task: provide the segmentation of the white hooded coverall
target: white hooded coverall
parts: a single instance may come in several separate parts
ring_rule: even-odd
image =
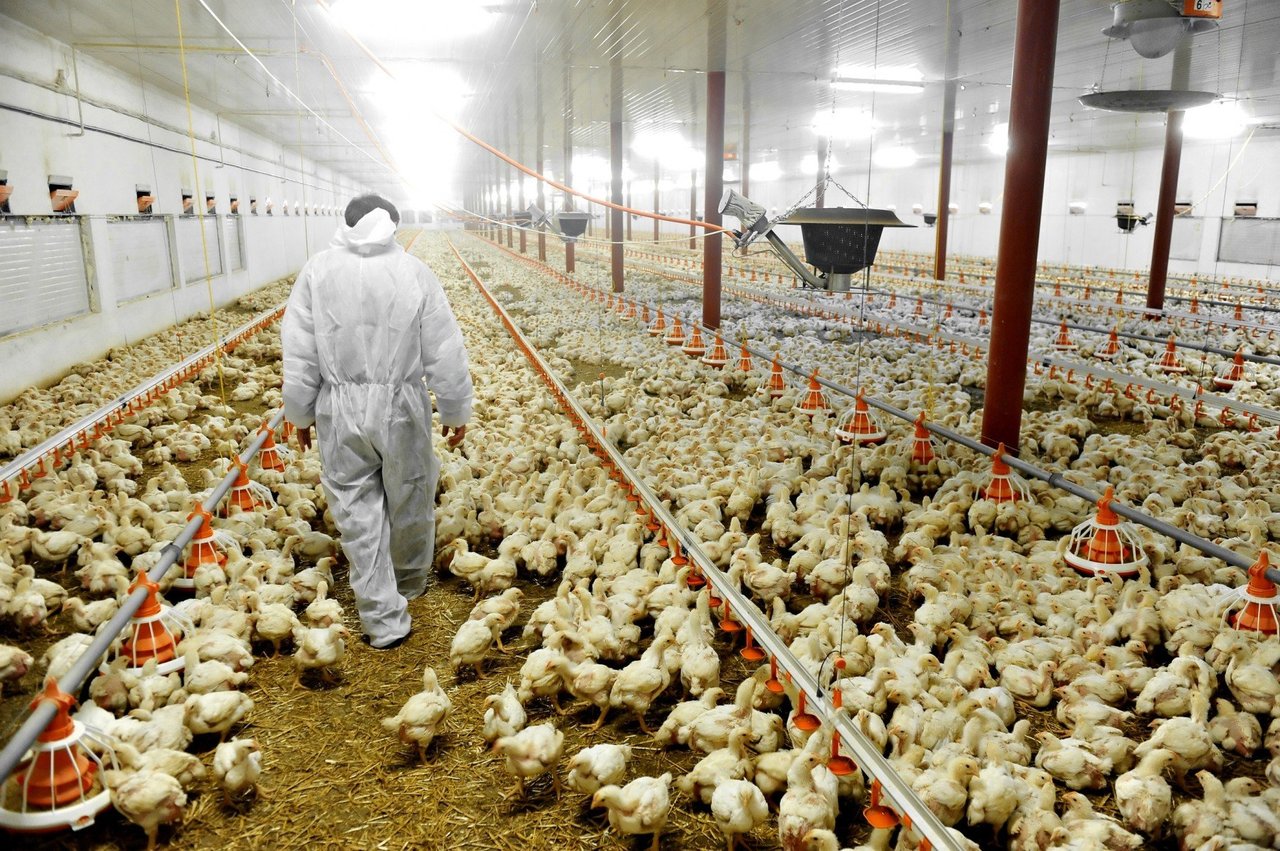
[[[332,247],[310,258],[297,277],[282,324],[285,416],[299,428],[316,425],[328,503],[339,531],[362,626],[373,647],[387,646],[408,634],[411,625],[406,601],[423,593],[434,555],[434,501],[440,466],[432,446],[430,385],[444,426],[462,426],[470,419],[473,391],[462,335],[438,279],[425,264],[394,243],[395,224],[384,209],[373,209],[352,228],[341,223]]]

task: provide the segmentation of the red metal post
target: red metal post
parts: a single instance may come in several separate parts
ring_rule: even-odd
[[[1163,310],[1171,240],[1182,146],[1182,111],[1174,111],[1167,114],[1166,132],[1160,185],[1153,238],[1153,246],[1146,306],[1155,310]],[[1148,319],[1159,318],[1148,313]]]
[[[1018,0],[1010,111],[1009,149],[1007,155],[986,388],[981,437],[988,446],[1019,447],[1024,388],[1044,184],[1060,0]]]
[[[725,72],[712,71],[707,74],[707,117],[705,163],[704,222],[719,226],[721,217],[718,211],[720,198],[723,193],[725,82]],[[706,328],[716,329],[720,327],[722,269],[722,239],[719,231],[708,231],[703,240],[703,300],[702,323]]]
[[[945,280],[948,243],[950,193],[953,152],[955,99],[955,83],[953,79],[948,79],[945,84],[943,115],[943,123],[935,240],[935,254],[934,275],[936,280]]]

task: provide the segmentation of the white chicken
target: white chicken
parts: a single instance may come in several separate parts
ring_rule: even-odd
[[[425,761],[425,752],[437,735],[438,729],[452,711],[452,701],[439,685],[436,673],[431,666],[426,666],[422,676],[423,689],[410,697],[395,716],[381,720],[383,728],[389,732],[397,734],[402,743],[415,746],[420,761]]]
[[[569,761],[569,770],[567,776],[567,783],[570,789],[585,794],[593,794],[604,786],[619,784],[625,776],[627,763],[631,755],[631,747],[627,745],[619,745],[605,743],[587,747],[575,754]]]
[[[651,851],[658,851],[661,832],[665,828],[670,808],[670,787],[672,779],[671,773],[666,773],[658,777],[639,777],[621,787],[614,785],[604,786],[596,792],[592,799],[592,807],[607,807],[610,826],[618,832],[629,835],[652,834]]]
[[[224,802],[228,804],[249,792],[261,795],[259,784],[262,768],[262,755],[256,740],[232,739],[220,744],[215,751],[213,763],[214,775],[223,791]]]
[[[497,739],[493,745],[493,751],[505,757],[505,769],[516,777],[517,783],[514,792],[521,798],[525,797],[526,781],[551,772],[553,785],[557,798],[559,797],[560,783],[558,774],[553,770],[563,755],[564,734],[548,722],[524,728],[513,735]]]
[[[712,814],[726,841],[726,851],[734,851],[738,838],[762,826],[769,819],[769,808],[764,796],[756,784],[744,779],[728,779],[716,786],[710,802]]]

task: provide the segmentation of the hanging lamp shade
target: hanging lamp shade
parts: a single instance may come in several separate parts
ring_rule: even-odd
[[[1157,58],[1171,52],[1183,38],[1208,31],[1218,26],[1218,21],[1212,17],[1184,16],[1180,10],[1181,4],[1171,3],[1167,0],[1120,0],[1112,5],[1114,23],[1101,31],[1109,38],[1129,41],[1134,50],[1145,59]]]
[[[807,208],[796,211],[783,223],[800,225],[806,261],[819,270],[831,274],[852,274],[870,266],[874,261],[883,229],[887,227],[910,227],[890,211],[882,209],[836,207],[832,208]]]
[[[1218,97],[1213,92],[1162,89],[1160,90],[1124,90],[1089,93],[1078,98],[1079,102],[1086,107],[1110,111],[1137,113],[1155,113],[1189,109],[1211,103]]]
[[[557,226],[565,243],[572,243],[585,233],[590,217],[590,213],[579,211],[561,211],[556,216]]]

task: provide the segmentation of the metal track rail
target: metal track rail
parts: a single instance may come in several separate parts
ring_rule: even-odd
[[[1252,566],[1254,560],[1114,500],[1110,506],[1118,515],[1235,567],[1245,570]],[[1060,474],[1045,470],[1007,453],[1000,456],[1013,469],[1096,504],[1102,495],[1071,481]],[[988,457],[995,456],[996,450],[972,438],[936,423],[924,421],[923,426],[932,433]],[[915,418],[911,414],[872,396],[863,395],[867,404],[899,420],[914,424]],[[532,258],[523,257],[502,246],[496,246],[518,260],[542,268],[558,280],[567,281],[567,276],[550,269]],[[818,376],[819,384],[844,396],[856,398],[857,390]],[[656,310],[655,306],[600,289],[601,295],[616,298],[625,304]],[[808,377],[813,370],[778,359],[782,368],[796,375]],[[773,359],[773,354],[751,346],[745,346],[751,354],[765,360]],[[1267,572],[1268,578],[1280,583],[1280,568],[1272,567]],[[718,333],[689,319],[690,323],[710,334]]]
[[[78,693],[119,634],[126,627],[147,596],[146,588],[137,588],[125,599],[114,616],[100,628],[90,644],[57,684],[61,691],[74,695]],[[0,751],[0,784],[9,777],[38,736],[55,716],[55,706],[51,701],[43,700],[36,703],[25,721]],[[194,513],[181,533],[163,548],[161,558],[148,574],[152,581],[158,582],[179,559],[184,549],[201,528],[203,517]],[[233,463],[223,479],[211,492],[202,504],[205,511],[213,513],[234,484],[239,473],[239,467]],[[239,458],[246,466],[258,452],[269,434],[268,430],[259,430]],[[268,420],[269,431],[274,431],[285,418],[282,408]]]
[[[10,483],[15,478],[19,479],[17,492],[24,488],[31,477],[40,478],[47,474],[46,460],[52,460],[54,466],[71,457],[78,443],[82,448],[90,438],[90,430],[113,418],[112,426],[122,422],[135,405],[151,401],[158,395],[185,381],[214,360],[215,351],[231,351],[241,342],[264,328],[283,315],[286,305],[282,304],[260,314],[222,337],[216,344],[209,344],[184,360],[155,375],[12,460],[0,468],[0,481],[10,495],[16,495]]]
[[[893,807],[910,818],[912,826],[936,848],[957,851],[961,849],[942,823],[875,747],[851,722],[847,714],[833,706],[817,679],[791,652],[753,602],[741,594],[700,548],[700,541],[683,528],[595,423],[541,356],[467,263],[450,239],[449,246],[466,273],[492,308],[517,344],[569,415],[587,435],[588,442],[627,480],[627,486],[666,529],[668,535],[673,535],[707,581],[729,605],[734,617],[742,621],[758,644],[790,674],[793,684],[804,693],[809,704],[839,732],[842,743],[863,772],[878,781]]]

